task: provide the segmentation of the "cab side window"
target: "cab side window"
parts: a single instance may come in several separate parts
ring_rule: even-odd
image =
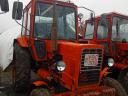
[[[23,17],[22,26],[22,36],[25,36],[30,34],[30,23],[31,19],[30,21],[31,17],[31,8],[28,9],[28,10],[23,13]]]
[[[119,17],[113,17],[113,21],[112,30],[112,39],[111,37],[112,41],[124,41],[122,40],[128,41],[128,19],[123,18]]]
[[[24,27],[26,27],[27,14],[27,12],[24,12],[23,15],[22,28],[22,35],[24,36],[25,35],[25,31],[26,31]]]
[[[27,15],[27,26],[26,35],[30,35],[30,25],[31,21],[30,23],[31,19],[31,8],[29,8]]]

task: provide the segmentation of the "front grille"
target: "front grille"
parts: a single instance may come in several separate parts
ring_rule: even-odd
[[[81,96],[115,96],[115,88],[112,88],[104,86],[100,86],[100,89],[98,90],[94,90],[96,89],[92,90],[86,91],[85,90],[78,95]],[[100,91],[99,92],[99,90],[100,90]]]
[[[99,79],[100,72],[102,61],[102,49],[85,49],[82,51],[81,60],[81,64],[80,68],[81,67],[80,69],[79,80],[78,79],[79,83],[78,81],[79,85],[86,85],[91,84],[98,83]],[[85,59],[85,55],[89,55],[87,54],[97,54],[98,56],[98,63],[97,61],[98,64],[94,66],[85,66],[84,63]]]

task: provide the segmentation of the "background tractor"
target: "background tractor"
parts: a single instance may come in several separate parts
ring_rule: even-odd
[[[118,80],[123,85],[127,92],[128,92],[128,16],[127,16],[117,13],[111,12],[113,13],[110,13],[104,14],[98,17],[96,17],[94,21],[90,20],[86,20],[85,27],[85,32],[84,30],[83,35],[84,41],[85,41],[89,43],[101,44],[102,45],[105,47],[105,56],[104,61],[107,65],[107,61],[105,61],[109,58],[113,58],[111,60],[115,62],[114,66],[111,68],[111,72],[112,72],[109,76]],[[104,68],[106,65],[103,66],[103,67]]]
[[[106,74],[109,67],[102,68],[103,56],[104,50],[102,45],[96,44],[87,44],[79,43],[77,35],[78,27],[78,21],[77,6],[72,3],[68,2],[64,2],[51,0],[33,0],[23,9],[23,21],[22,26],[21,37],[15,39],[14,46],[14,53],[15,75],[15,91],[22,91],[30,89],[30,71],[31,69],[39,75],[42,79],[34,81],[31,87],[31,96],[36,95],[40,96],[41,93],[44,96],[50,95],[51,96],[74,96],[78,95],[97,96],[127,96],[127,95],[122,87],[119,82],[111,78],[105,78],[105,74]],[[20,2],[14,2],[12,18],[16,20],[20,20],[22,16],[22,10],[23,4]],[[107,63],[112,63],[111,61]]]

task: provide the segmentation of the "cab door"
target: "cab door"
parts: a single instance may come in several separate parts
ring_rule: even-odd
[[[108,21],[105,23],[103,23],[99,20],[97,23],[97,28],[95,28],[96,30],[96,36],[97,40],[96,38],[98,44],[99,44],[103,45],[105,49],[104,48],[105,54],[105,55],[110,56],[111,54],[110,53],[111,49],[110,38],[110,33],[109,35],[110,31],[110,26],[112,25],[109,24],[109,19],[107,19]]]
[[[108,17],[107,15],[107,18],[105,22],[102,21],[102,20],[97,23],[96,34],[97,42],[100,44],[104,45],[105,51],[105,55],[110,57],[114,57],[115,55],[116,53],[117,55],[117,49],[116,42],[113,42],[112,37],[113,32],[112,34],[113,26],[113,15],[109,15]]]

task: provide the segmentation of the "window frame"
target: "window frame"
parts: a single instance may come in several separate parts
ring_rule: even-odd
[[[123,19],[128,20],[128,18],[124,16],[120,15],[122,16],[118,15],[114,15],[113,17],[112,15],[112,19],[111,32],[111,40],[114,42],[123,42],[121,41],[120,41],[113,40],[112,36],[113,37],[112,33],[113,35],[112,25],[113,27],[113,21],[115,17],[118,18],[119,18]],[[120,34],[120,33],[119,32],[119,34]]]
[[[21,32],[21,36],[25,36],[26,32],[26,29],[25,29],[27,25],[27,11],[24,11],[23,14],[22,25]],[[26,19],[25,17],[26,15]],[[25,18],[25,22],[24,20]],[[25,27],[25,28],[24,29],[24,27]]]
[[[22,23],[21,36],[28,36],[30,35],[30,32],[29,33],[29,35],[27,35],[27,31],[30,31],[31,31],[31,16],[32,12],[31,1],[28,6],[23,10],[23,16]],[[30,28],[29,29],[27,28],[28,24],[28,15],[30,15]],[[24,14],[26,14],[26,19],[24,23],[24,20]],[[31,10],[30,14],[28,14],[29,10]]]
[[[30,34],[31,27],[31,16],[32,8],[30,6],[27,11],[27,18],[27,22],[25,34],[27,36],[31,35]],[[29,29],[28,26],[28,21],[29,23]],[[30,17],[30,18],[28,18],[29,15]],[[30,10],[30,14],[29,12]],[[29,19],[30,19],[29,21],[28,19]]]

